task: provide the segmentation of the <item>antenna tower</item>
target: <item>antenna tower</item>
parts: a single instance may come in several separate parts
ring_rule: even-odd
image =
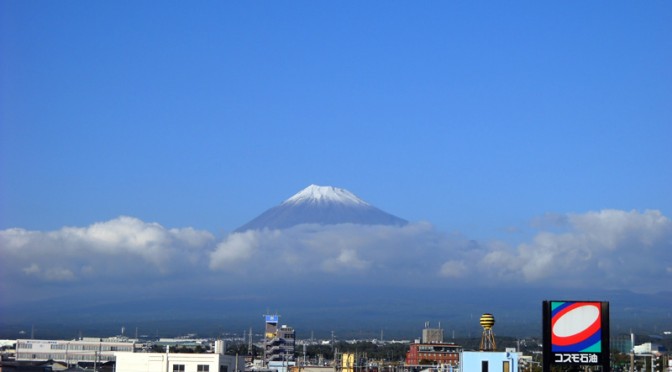
[[[248,335],[249,339],[248,344],[248,355],[252,356],[253,354],[252,334],[252,327],[250,327]]]

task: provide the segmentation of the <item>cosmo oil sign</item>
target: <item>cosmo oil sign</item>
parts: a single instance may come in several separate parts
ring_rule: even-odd
[[[543,329],[544,371],[550,371],[550,364],[569,365],[602,365],[604,371],[609,371],[609,302],[597,301],[543,301]]]

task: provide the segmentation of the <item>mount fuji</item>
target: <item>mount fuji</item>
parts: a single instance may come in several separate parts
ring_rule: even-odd
[[[385,225],[402,226],[408,223],[408,221],[385,212],[369,204],[352,193],[345,189],[329,186],[311,185],[304,189],[283,202],[279,205],[267,210],[257,217],[235,230],[235,232],[241,232],[249,230],[274,229],[283,229],[302,224],[313,224],[328,225],[349,223],[363,225]]]

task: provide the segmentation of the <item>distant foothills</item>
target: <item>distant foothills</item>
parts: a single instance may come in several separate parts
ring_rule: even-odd
[[[308,338],[312,336],[326,338],[334,331],[340,339],[359,338],[375,338],[383,332],[389,339],[415,339],[426,320],[441,325],[447,337],[466,338],[479,337],[481,330],[478,320],[483,311],[493,313],[498,319],[494,329],[497,336],[541,338],[541,296],[537,293],[524,293],[504,290],[490,291],[483,289],[481,297],[468,297],[473,289],[437,291],[431,294],[423,291],[402,291],[396,288],[369,288],[364,287],[320,292],[315,288],[313,297],[292,294],[287,298],[269,296],[263,299],[228,299],[181,297],[160,297],[109,302],[100,299],[89,302],[85,299],[63,298],[35,302],[11,308],[0,308],[0,338],[21,338],[33,333],[42,338],[69,338],[84,334],[94,336],[117,334],[122,326],[149,336],[171,337],[194,332],[203,337],[215,337],[227,333],[240,333],[251,328],[255,332],[260,332],[262,315],[270,311],[280,314],[280,323],[292,325],[297,331],[297,337]],[[613,335],[634,331],[640,334],[658,334],[670,327],[671,321],[668,303],[672,293],[638,294],[627,292],[573,292],[556,292],[550,299],[606,299],[611,303],[611,327]],[[635,308],[631,307],[632,302],[639,305]]]

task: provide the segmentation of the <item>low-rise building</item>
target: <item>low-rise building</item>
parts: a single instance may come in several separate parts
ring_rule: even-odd
[[[633,350],[636,355],[644,355],[657,354],[663,351],[664,351],[664,347],[662,345],[654,343],[649,342],[638,345],[635,345]]]
[[[430,322],[426,322],[422,334],[422,338],[414,343],[410,344],[409,349],[406,355],[406,366],[421,366],[434,365],[451,366],[456,367],[459,363],[459,354],[462,350],[462,347],[453,343],[445,343],[443,339],[443,330],[440,326],[437,328],[431,328]]]
[[[409,345],[409,349],[406,355],[406,366],[425,365],[446,365],[457,366],[459,363],[459,357],[462,347],[452,343],[414,343]]]
[[[129,353],[121,352],[116,354],[116,370],[126,372],[241,372],[245,370],[245,361],[243,356],[239,357],[215,353],[145,353]]]
[[[268,321],[265,342],[265,360],[268,366],[272,362],[277,362],[284,363],[285,366],[294,362],[295,340],[295,330],[291,327],[284,325],[279,328],[269,326]]]
[[[45,361],[50,360],[67,363],[65,365],[75,364],[82,362],[102,363],[114,360],[114,356],[116,352],[131,352],[135,351],[135,343],[116,339],[113,341],[107,339],[93,338],[86,338],[77,340],[44,340],[18,339],[16,342],[16,361]]]
[[[116,365],[116,371],[131,372],[241,372],[245,370],[245,356],[233,356],[224,354],[224,342],[218,339],[215,343],[215,353],[171,353],[169,346],[166,353],[137,353],[121,352],[115,353]]]
[[[518,371],[518,354],[510,352],[482,351],[464,351],[460,353],[460,371],[483,372],[513,372]]]

